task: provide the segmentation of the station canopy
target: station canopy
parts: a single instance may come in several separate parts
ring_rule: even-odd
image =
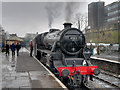
[[[10,37],[7,41],[19,41],[21,42],[24,41],[20,38],[16,36],[14,36]]]

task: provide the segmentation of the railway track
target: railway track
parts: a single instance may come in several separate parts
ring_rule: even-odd
[[[120,81],[119,83],[120,79],[120,78],[114,75],[108,73],[102,72],[101,73],[99,76],[94,76],[94,81],[98,83],[100,85],[104,87],[102,88],[111,88],[120,89]]]
[[[120,76],[113,73],[108,72],[103,70],[100,70],[101,72],[102,73],[116,78],[120,79]]]

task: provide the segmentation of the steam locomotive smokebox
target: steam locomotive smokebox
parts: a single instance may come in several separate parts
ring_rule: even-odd
[[[64,24],[64,29],[66,29],[71,28],[72,24],[70,23],[64,23],[63,26]]]

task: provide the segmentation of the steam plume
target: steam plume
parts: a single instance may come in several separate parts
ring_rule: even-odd
[[[68,2],[66,3],[65,12],[65,18],[66,22],[71,22],[71,19],[73,15],[76,11],[76,9],[79,9],[80,3],[76,2]]]
[[[58,2],[51,2],[46,5],[46,10],[47,12],[49,25],[48,25],[50,29],[52,27],[52,23],[53,23],[55,18],[59,17],[61,15],[62,5],[63,7],[62,3]]]

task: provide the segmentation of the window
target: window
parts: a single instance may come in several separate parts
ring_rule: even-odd
[[[116,14],[118,14],[120,11],[120,10],[115,10],[117,11],[110,12],[106,15],[110,16]]]
[[[120,5],[117,3],[113,4],[115,5],[109,6],[108,5],[108,10],[110,10],[118,7]]]
[[[110,21],[118,20],[120,17],[120,16],[116,16],[118,17],[114,17],[106,20],[108,21],[106,22],[112,22]]]

